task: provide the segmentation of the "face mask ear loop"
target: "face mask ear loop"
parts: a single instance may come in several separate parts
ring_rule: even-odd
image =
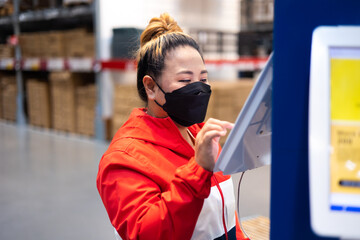
[[[149,75],[153,80],[159,88],[165,95],[166,93],[165,92],[160,86],[155,79],[155,78]]]
[[[154,101],[159,107],[163,108],[163,105],[160,105],[155,99]]]
[[[159,88],[165,95],[166,93],[165,92],[159,85],[155,79],[155,78],[149,75],[153,80]],[[154,98],[154,101],[159,107],[163,108],[163,105],[160,105]]]

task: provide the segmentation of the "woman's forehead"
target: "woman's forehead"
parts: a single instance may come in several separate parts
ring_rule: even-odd
[[[206,70],[203,60],[200,54],[197,50],[190,46],[180,46],[168,52],[165,58],[165,69],[163,70],[173,70],[177,72],[180,71],[191,71],[191,69],[201,71]]]

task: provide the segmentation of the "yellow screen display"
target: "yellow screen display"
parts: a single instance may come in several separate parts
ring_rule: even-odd
[[[330,156],[331,176],[331,193],[360,194],[360,59],[336,58],[331,58],[330,67],[330,72],[331,90],[330,94],[331,134],[331,152]]]

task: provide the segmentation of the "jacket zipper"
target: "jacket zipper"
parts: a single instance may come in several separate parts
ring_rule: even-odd
[[[223,194],[218,181],[214,175],[214,177],[215,183],[218,189],[221,196],[222,202],[222,215],[223,225],[225,233],[225,236],[226,240],[228,240],[228,234],[226,225],[225,220],[225,203]]]

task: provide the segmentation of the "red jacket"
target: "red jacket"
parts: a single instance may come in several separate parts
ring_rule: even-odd
[[[97,179],[97,187],[112,224],[123,239],[215,239],[227,234],[229,239],[235,239],[235,231],[238,239],[244,239],[240,230],[235,213],[235,199],[233,193],[232,181],[229,176],[210,172],[199,166],[194,159],[194,150],[182,136],[176,126],[170,118],[154,118],[145,113],[145,109],[134,109],[129,119],[117,132],[107,150],[100,161]],[[196,124],[188,128],[195,137],[203,124]]]

